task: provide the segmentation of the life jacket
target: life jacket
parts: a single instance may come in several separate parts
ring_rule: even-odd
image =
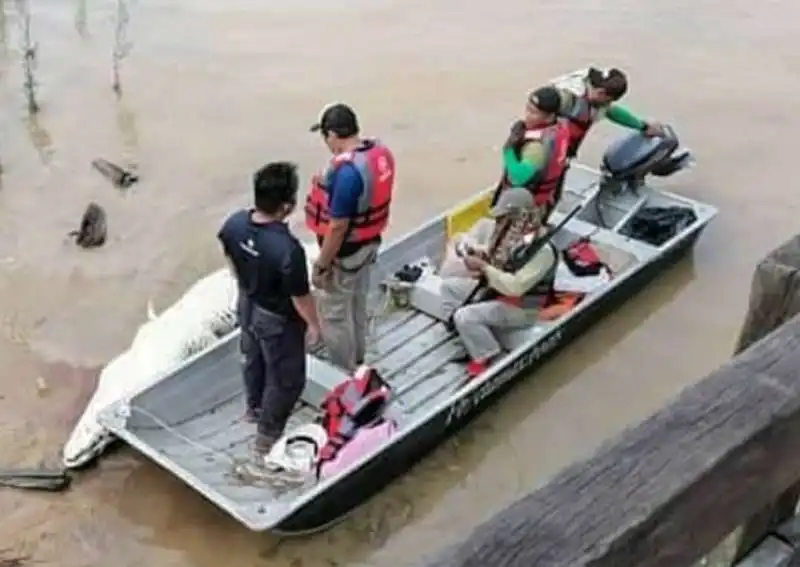
[[[569,142],[568,157],[574,157],[587,133],[598,117],[601,109],[592,105],[588,100],[585,95],[575,96],[574,101],[570,108],[560,114],[567,122],[569,133]]]
[[[534,195],[534,202],[538,205],[554,205],[565,176],[568,165],[569,133],[569,127],[565,120],[556,120],[556,122],[538,128],[528,129],[520,145],[514,150],[519,157],[526,143],[536,140],[550,146],[552,150],[548,163],[524,186]],[[500,183],[502,191],[512,185],[505,171]]]
[[[503,270],[513,273],[523,268],[536,254],[540,253],[544,246],[549,246],[553,253],[554,260],[545,276],[529,290],[519,297],[508,296],[502,295],[491,289],[486,299],[495,299],[516,307],[527,309],[541,308],[547,305],[554,298],[554,287],[558,263],[558,254],[554,245],[550,242],[542,242],[542,237],[530,241],[521,243],[513,249]]]
[[[306,226],[319,238],[325,238],[330,220],[328,187],[337,169],[347,162],[353,164],[360,173],[364,189],[358,203],[358,214],[350,220],[350,226],[345,242],[356,244],[372,241],[380,237],[388,225],[395,175],[395,161],[392,152],[377,140],[366,140],[362,146],[353,151],[335,155],[321,175],[314,176],[306,201],[305,210]]]
[[[612,275],[610,267],[602,261],[594,247],[592,245],[589,237],[582,237],[569,245],[562,253],[563,260],[571,272],[577,276],[598,276],[603,270],[607,271],[609,276]]]
[[[325,462],[335,459],[338,451],[354,437],[359,428],[382,421],[384,413],[389,403],[391,391],[389,387],[374,368],[364,365],[357,370],[354,375],[336,386],[326,395],[321,405],[322,414],[321,423],[328,436],[327,444],[320,450],[318,458],[318,471]]]

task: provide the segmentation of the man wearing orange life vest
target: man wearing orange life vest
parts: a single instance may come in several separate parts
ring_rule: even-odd
[[[570,134],[569,158],[574,157],[592,125],[604,118],[618,125],[631,129],[641,131],[649,136],[656,136],[663,133],[663,127],[658,122],[646,122],[618,102],[626,93],[628,88],[626,75],[617,68],[602,70],[590,68],[584,80],[584,92],[572,92],[567,89],[559,89],[561,100],[559,115],[568,121]]]
[[[392,152],[376,139],[361,139],[357,115],[349,106],[339,103],[325,107],[318,123],[311,127],[311,132],[319,132],[333,156],[325,170],[314,178],[305,206],[306,225],[316,236],[321,250],[312,270],[312,283],[319,289],[317,305],[322,325],[322,334],[333,363],[348,371],[353,371],[364,361],[368,326],[367,299],[371,270],[388,223],[395,176],[395,162]]]
[[[553,245],[543,239],[547,232],[542,225],[534,196],[524,188],[511,188],[503,191],[490,212],[503,234],[503,239],[490,256],[483,252],[469,251],[463,259],[465,266],[474,273],[485,278],[487,291],[479,301],[466,305],[462,304],[478,283],[477,279],[463,278],[443,278],[440,289],[445,313],[453,313],[453,323],[467,353],[467,371],[470,376],[477,376],[487,369],[494,358],[501,354],[502,348],[495,335],[496,331],[527,327],[536,320],[537,310],[552,298],[558,256]]]
[[[508,138],[503,147],[503,175],[495,195],[494,202],[508,187],[523,187],[530,191],[534,199],[533,214],[538,214],[538,221],[543,223],[556,204],[567,168],[567,153],[569,141],[569,131],[566,122],[558,120],[557,116],[561,103],[561,98],[557,89],[550,86],[537,89],[530,94],[526,103],[524,119],[516,122],[512,127]]]

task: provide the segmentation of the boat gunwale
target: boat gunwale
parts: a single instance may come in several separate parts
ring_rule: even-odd
[[[267,503],[255,500],[239,506],[219,492],[210,492],[198,489],[206,483],[186,469],[168,463],[156,448],[142,440],[127,428],[126,420],[120,420],[120,414],[129,416],[131,404],[135,398],[181,371],[212,350],[238,338],[241,332],[239,328],[162,374],[155,384],[127,399],[114,402],[98,414],[100,424],[147,456],[157,464],[178,477],[252,531],[276,531],[281,523],[391,448],[401,443],[478,390],[496,379],[501,381],[500,389],[508,383],[512,383],[532,366],[538,362],[538,358],[518,368],[511,376],[501,377],[537,347],[561,331],[619,287],[630,281],[643,270],[671,252],[697,232],[702,231],[718,213],[718,209],[712,205],[666,191],[647,186],[654,193],[693,207],[697,217],[695,221],[660,246],[651,245],[652,251],[647,258],[638,258],[633,266],[603,286],[601,293],[591,295],[553,324],[507,353],[481,377],[454,389],[451,395],[421,410],[377,450],[364,455],[335,476],[320,481],[291,501],[272,500]],[[379,256],[403,244],[422,232],[441,225],[450,214],[490,193],[494,188],[490,186],[465,199],[395,239],[382,250]],[[599,178],[600,170],[576,163],[571,166]],[[254,523],[252,512],[246,513],[254,508],[263,519]],[[483,404],[479,404],[466,413],[470,415],[481,411]],[[627,241],[640,241],[605,228]],[[554,215],[565,217],[567,213],[554,210]],[[584,199],[583,205],[592,199]]]

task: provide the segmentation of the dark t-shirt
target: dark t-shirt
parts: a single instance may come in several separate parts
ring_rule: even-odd
[[[304,296],[310,293],[306,255],[303,246],[282,222],[273,222],[262,224],[252,222],[250,210],[241,210],[232,214],[224,223],[218,234],[222,247],[234,266],[240,289],[255,304],[272,312],[294,319],[300,318],[290,298]]]

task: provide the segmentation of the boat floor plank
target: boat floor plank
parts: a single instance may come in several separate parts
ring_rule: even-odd
[[[165,456],[181,464],[182,468],[208,486],[212,487],[225,497],[238,502],[291,500],[297,496],[297,490],[287,491],[283,489],[276,491],[268,486],[256,486],[244,482],[234,474],[235,467],[251,460],[251,444],[255,434],[255,425],[242,421],[243,395],[239,398],[234,399],[170,431],[149,429],[141,436],[145,439],[150,438],[150,444],[155,447]],[[306,406],[299,406],[290,419],[288,427],[292,428],[313,420],[318,412]]]

